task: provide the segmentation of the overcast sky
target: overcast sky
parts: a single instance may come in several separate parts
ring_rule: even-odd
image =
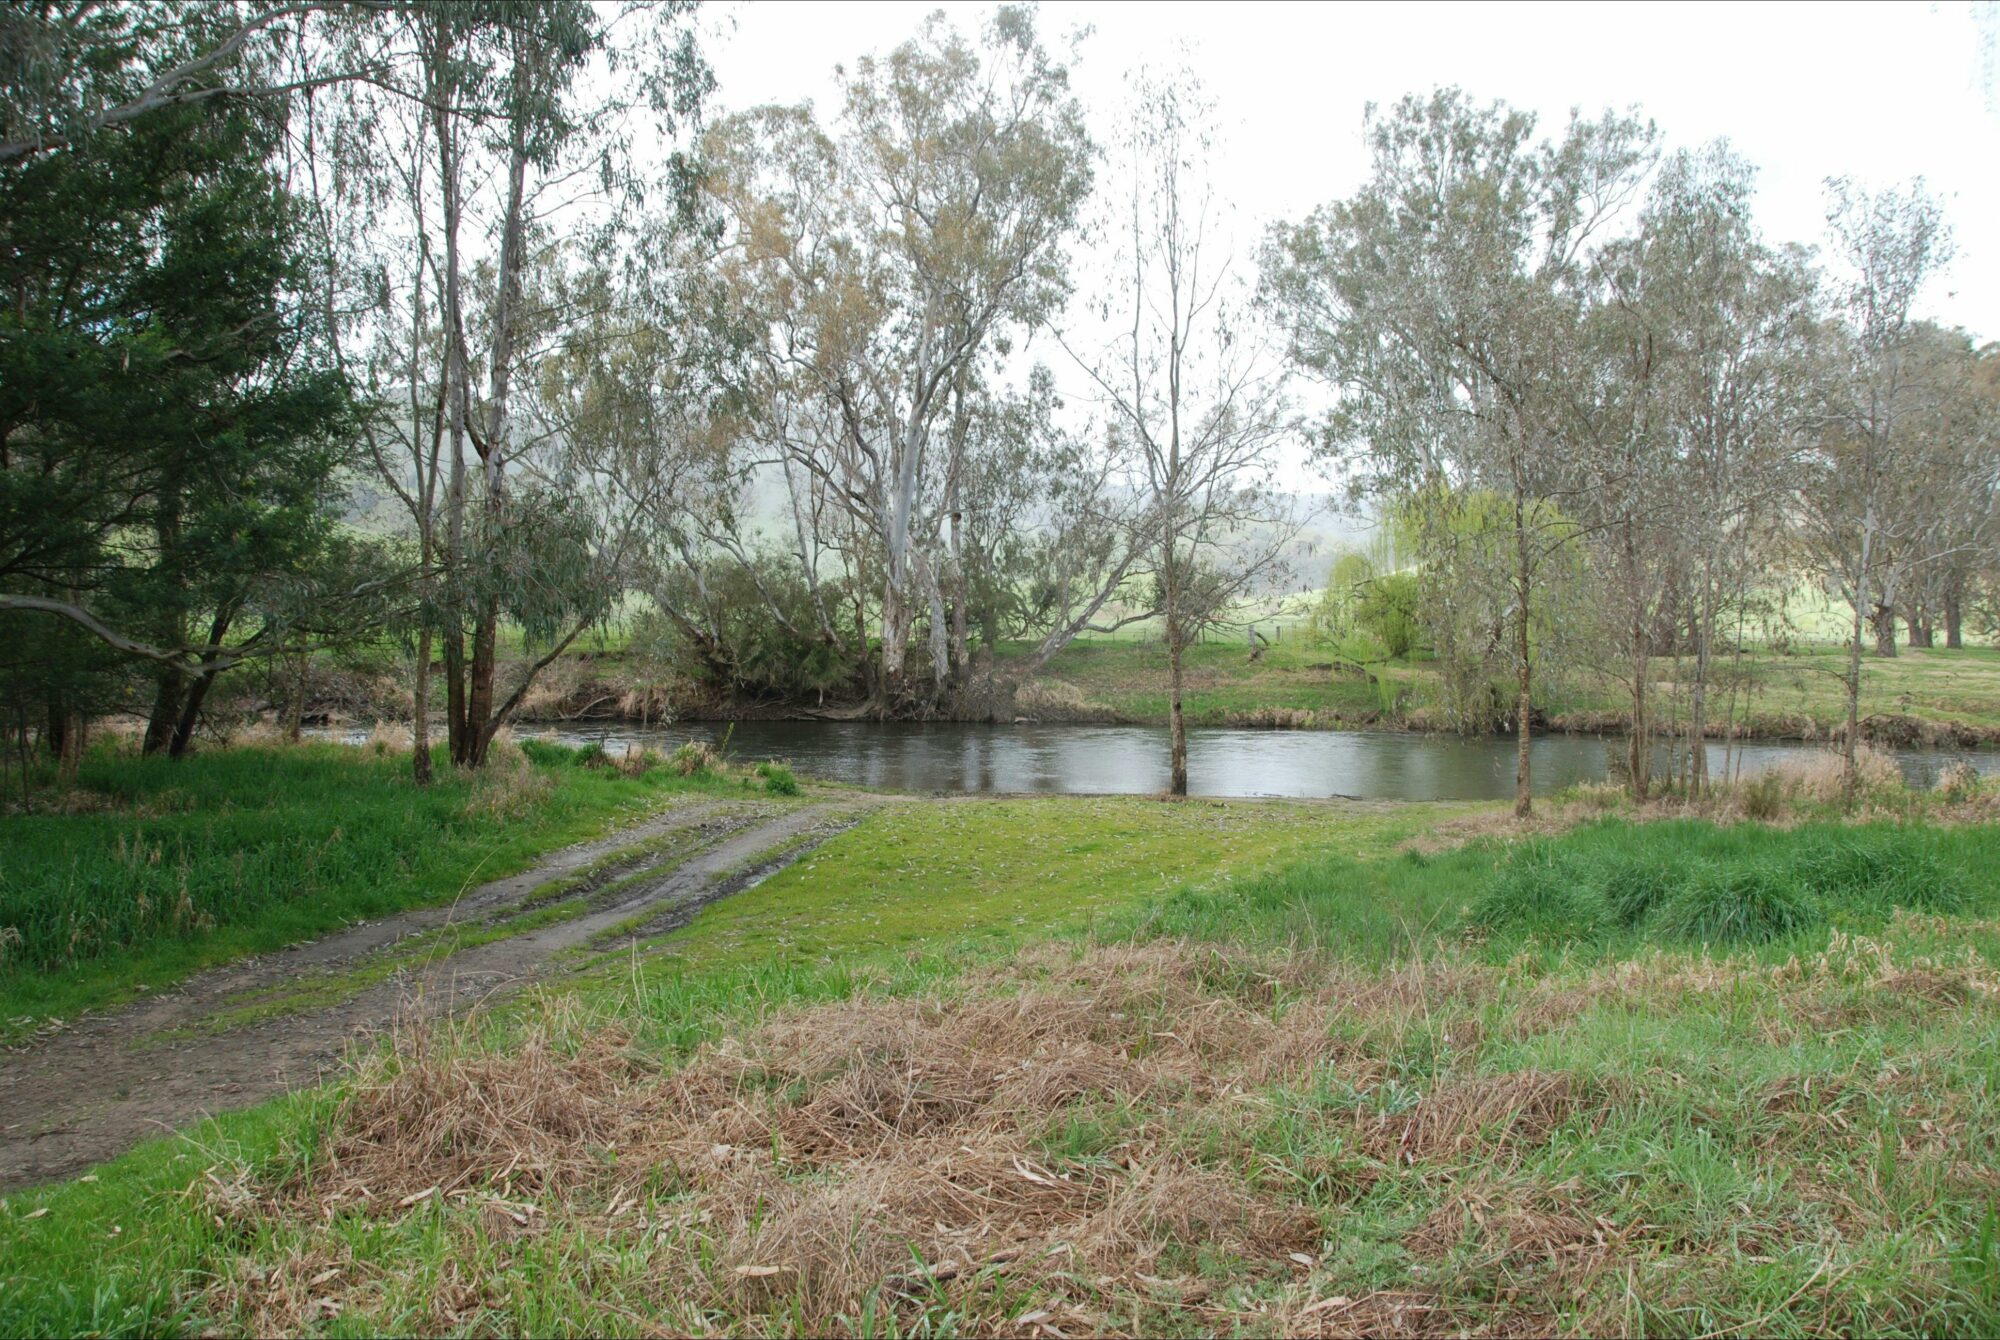
[[[1658,123],[1670,148],[1727,137],[1760,169],[1758,214],[1772,240],[1819,241],[1823,224],[1823,178],[1842,173],[1876,187],[1922,175],[1946,201],[1958,258],[1924,303],[1930,314],[1989,339],[2000,335],[2000,123],[1980,83],[1975,24],[1967,4],[1498,4],[1110,3],[1052,0],[1041,7],[1043,31],[1052,38],[1089,26],[1074,81],[1103,139],[1130,67],[1188,61],[1200,72],[1217,104],[1230,151],[1217,168],[1217,192],[1237,206],[1235,229],[1248,245],[1270,218],[1296,217],[1357,187],[1367,170],[1361,135],[1363,106],[1447,83],[1536,112],[1544,131],[1557,130],[1573,106],[1590,113],[1635,104]],[[838,107],[833,65],[896,45],[935,7],[972,31],[990,6],[859,0],[726,0],[711,10],[710,52],[724,109],[811,99],[829,117]]]

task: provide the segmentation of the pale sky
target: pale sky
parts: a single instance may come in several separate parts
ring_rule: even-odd
[[[1082,25],[1093,29],[1073,78],[1103,140],[1127,70],[1143,64],[1193,64],[1216,101],[1229,148],[1215,169],[1217,194],[1235,203],[1234,230],[1248,249],[1269,219],[1294,218],[1357,187],[1367,168],[1361,133],[1363,105],[1450,83],[1537,113],[1543,131],[1557,131],[1573,105],[1589,114],[1635,104],[1658,123],[1669,149],[1727,136],[1759,169],[1758,219],[1771,240],[1817,242],[1823,233],[1823,178],[1845,173],[1874,188],[1921,175],[1945,199],[1958,258],[1924,303],[1928,314],[1990,339],[2000,335],[2000,121],[1980,83],[1975,24],[1967,4],[1503,4],[1107,3],[1094,0],[1051,0],[1040,7],[1043,32],[1053,40]],[[725,0],[710,12],[709,55],[719,78],[722,109],[811,99],[828,119],[838,109],[832,66],[899,43],[936,7],[971,33],[989,6],[862,0]]]

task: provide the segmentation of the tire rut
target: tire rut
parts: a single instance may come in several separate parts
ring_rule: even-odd
[[[684,806],[599,841],[565,849],[529,872],[485,885],[451,905],[421,909],[202,974],[174,992],[32,1042],[0,1057],[0,1192],[73,1175],[148,1139],[214,1113],[241,1108],[320,1081],[339,1066],[350,1047],[396,1024],[433,1020],[509,994],[560,965],[558,959],[635,927],[678,926],[709,902],[749,886],[826,839],[812,834],[831,825],[850,826],[877,802],[858,798],[798,808],[758,822],[734,825],[719,805]],[[659,880],[623,876],[578,915],[405,964],[386,977],[333,1002],[243,1022],[220,1031],[188,1033],[221,1004],[258,989],[299,981],[302,968],[365,964],[411,934],[476,920],[494,924],[533,901],[535,890],[584,870],[642,870],[648,852],[627,863],[605,858],[703,824],[721,830],[692,852],[668,850]],[[759,857],[782,846],[783,855],[760,863]]]

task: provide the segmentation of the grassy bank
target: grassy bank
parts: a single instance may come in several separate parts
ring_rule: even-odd
[[[1191,723],[1206,725],[1305,725],[1325,728],[1424,725],[1434,711],[1436,668],[1426,661],[1388,662],[1360,670],[1335,664],[1328,651],[1294,629],[1253,662],[1242,643],[1215,641],[1196,646],[1188,654],[1184,708]],[[2000,731],[2000,648],[1905,649],[1894,659],[1863,658],[1863,716],[1907,719],[1911,722],[1960,725],[1981,736]],[[1079,641],[1050,661],[1042,676],[1056,685],[1030,698],[1030,712],[1162,723],[1168,712],[1163,652],[1156,643]],[[1824,738],[1844,721],[1845,652],[1816,644],[1781,653],[1763,648],[1746,655],[1738,714],[1752,736]],[[1558,728],[1622,729],[1629,706],[1624,687],[1602,676],[1544,685],[1540,703]],[[1679,666],[1663,657],[1651,669],[1655,710],[1668,711]]]
[[[508,750],[485,775],[467,778],[441,765],[437,783],[425,789],[410,783],[408,755],[327,745],[216,750],[178,761],[102,749],[86,759],[76,788],[40,812],[0,814],[0,1017],[11,1031],[162,988],[209,964],[290,944],[348,923],[454,897],[472,886],[524,869],[538,855],[670,803],[676,794],[731,789],[738,782],[706,776],[684,779],[663,768],[632,777],[611,768],[579,767],[559,752],[537,765]]]
[[[1440,834],[1486,822],[1470,809],[1048,800],[914,803],[889,807],[664,941],[608,956],[566,996],[363,1063],[350,1081],[139,1150],[84,1183],[12,1197],[0,1219],[0,1328],[15,1330],[917,1334],[1989,1333],[2000,1320],[2000,920],[2000,830],[1982,826],[1597,822],[1565,833],[1440,848]],[[1787,915],[1710,916],[1749,906]]]

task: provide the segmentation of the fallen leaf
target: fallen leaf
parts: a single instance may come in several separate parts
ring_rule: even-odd
[[[766,1278],[774,1276],[792,1269],[788,1266],[766,1265],[747,1265],[738,1267],[734,1270],[738,1276],[748,1278]]]
[[[29,1220],[37,1219],[50,1213],[50,1207],[43,1206],[22,1217]]]
[[[423,1190],[409,1195],[397,1202],[396,1208],[401,1209],[408,1208],[438,1193],[439,1187],[434,1185]]]
[[[1308,1254],[1301,1252],[1293,1252],[1288,1254],[1288,1259],[1303,1267],[1310,1268],[1315,1264],[1315,1258]]]

